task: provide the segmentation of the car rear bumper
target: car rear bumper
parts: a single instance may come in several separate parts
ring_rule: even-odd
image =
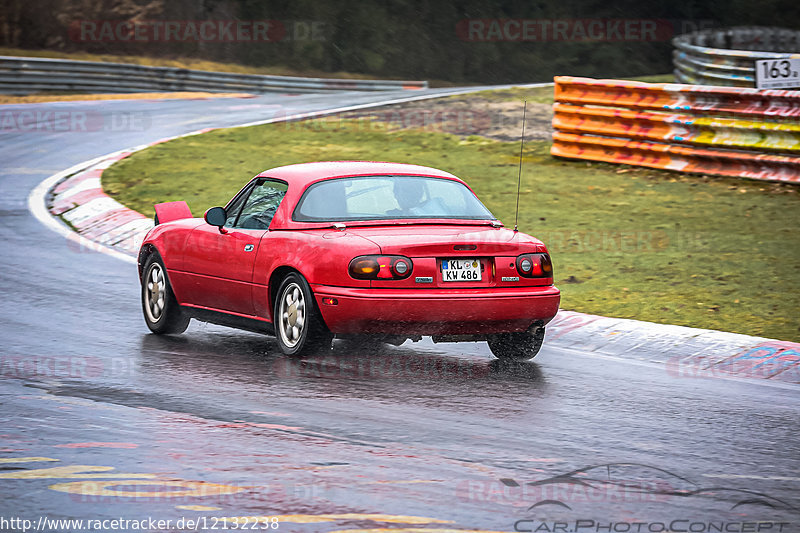
[[[404,335],[478,335],[526,331],[535,321],[548,322],[557,314],[561,293],[555,286],[493,289],[395,289],[347,288],[316,285],[311,288],[326,325],[333,333],[382,333]],[[324,298],[335,299],[335,305],[327,300],[323,303]]]

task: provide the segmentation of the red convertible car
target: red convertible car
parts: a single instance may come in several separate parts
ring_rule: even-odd
[[[265,171],[251,180],[226,206],[209,208],[203,219],[193,218],[185,201],[156,204],[156,224],[143,241],[138,258],[144,317],[151,332],[163,334],[184,332],[191,318],[274,335],[281,350],[287,355],[302,355],[331,347],[334,336],[397,344],[430,335],[435,342],[486,341],[494,355],[502,359],[531,359],[541,349],[545,326],[558,311],[560,292],[553,284],[552,261],[543,243],[529,235],[504,228],[460,178],[446,172],[422,166],[374,162],[321,162],[284,166]]]

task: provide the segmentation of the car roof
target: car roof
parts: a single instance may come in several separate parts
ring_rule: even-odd
[[[371,175],[419,175],[432,176],[460,180],[455,176],[447,172],[433,168],[418,165],[370,161],[330,161],[295,164],[272,168],[259,174],[258,177],[267,177],[281,179],[292,185],[305,185],[323,179],[346,176]]]

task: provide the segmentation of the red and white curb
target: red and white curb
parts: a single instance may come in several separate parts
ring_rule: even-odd
[[[763,379],[790,384],[800,384],[800,343],[791,342],[720,331],[654,323],[628,319],[613,318],[561,310],[548,326],[545,339],[545,346],[551,343],[559,346],[597,355],[638,361],[642,363],[664,365],[668,374],[676,378],[718,378]]]
[[[188,134],[161,139],[157,141],[110,154],[88,162],[88,166],[66,177],[56,181],[45,193],[44,202],[50,215],[58,217],[83,239],[81,245],[103,252],[113,250],[135,258],[147,232],[154,226],[154,222],[140,213],[123,205],[106,194],[102,187],[101,179],[104,171],[113,164],[139,151],[177,138],[206,133],[214,128],[205,128]]]
[[[101,177],[104,170],[113,163],[130,155],[130,151],[106,158],[84,170],[66,179],[53,188],[47,205],[50,214],[60,217],[80,235],[96,244],[107,247],[111,247],[126,254],[135,255],[145,235],[153,226],[152,220],[137,212],[126,207],[104,193],[101,183]]]
[[[548,326],[545,343],[606,357],[663,365],[668,373],[675,378],[706,378],[767,379],[774,383],[800,384],[800,343],[791,342],[718,331],[599,316],[562,310]],[[101,181],[103,171],[114,163],[148,147],[175,139],[205,133],[219,128],[208,128],[116,152],[82,163],[46,179],[33,190],[28,199],[30,211],[45,225],[86,249],[109,254],[130,263],[135,263],[139,247],[145,235],[153,226],[152,220],[126,207],[104,193]],[[400,98],[394,100],[280,117],[234,126],[243,127],[322,116],[337,113],[404,102],[461,94],[464,90],[451,93]]]

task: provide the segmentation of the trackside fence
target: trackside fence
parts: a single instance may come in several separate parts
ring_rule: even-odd
[[[736,27],[724,29],[709,29],[677,36],[671,41],[674,47],[673,56],[675,80],[681,83],[699,84],[721,86],[755,87],[755,61],[765,59],[775,59],[800,58],[800,31],[782,28],[764,27]]]
[[[264,93],[275,92],[310,93],[337,91],[381,91],[411,89],[424,89],[428,87],[427,81],[409,81],[309,78],[280,76],[241,74],[104,62],[77,61],[58,59],[0,56],[0,94],[27,94],[38,91],[70,91],[115,93],[187,91]]]
[[[551,153],[556,156],[626,164],[686,172],[800,183],[800,91],[772,90],[673,84],[660,84],[615,80],[601,80],[563,76],[555,78],[554,132]]]

